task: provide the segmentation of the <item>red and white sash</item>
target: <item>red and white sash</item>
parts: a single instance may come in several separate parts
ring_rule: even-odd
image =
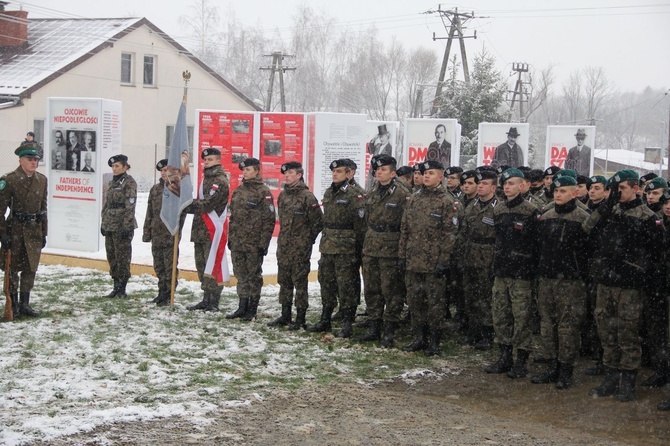
[[[211,242],[211,246],[207,260],[204,275],[214,278],[217,282],[217,284],[222,285],[230,280],[230,275],[227,261],[226,250],[228,231],[228,224],[226,216],[227,214],[225,207],[220,216],[214,210],[200,215],[208,230]],[[204,199],[203,186],[201,182],[198,195],[200,199]]]

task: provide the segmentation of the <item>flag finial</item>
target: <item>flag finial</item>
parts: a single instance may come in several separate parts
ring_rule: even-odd
[[[184,81],[184,89],[183,100],[186,101],[187,99],[187,89],[188,81],[189,83],[191,77],[191,73],[187,70],[186,70],[182,72],[182,76]]]

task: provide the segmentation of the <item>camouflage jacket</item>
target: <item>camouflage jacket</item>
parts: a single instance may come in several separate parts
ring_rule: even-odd
[[[407,189],[401,185],[402,181],[394,178],[389,185],[385,187],[378,183],[370,192],[365,202],[367,229],[363,246],[363,254],[367,256],[388,258],[397,257],[401,223],[404,210],[411,197]]]
[[[365,214],[365,205],[364,196],[347,182],[343,182],[340,186],[332,185],[326,190],[322,201],[323,207],[323,230],[319,250],[323,254],[352,254],[357,255],[362,246],[366,231]]]
[[[274,200],[268,187],[263,183],[262,178],[259,176],[250,180],[243,179],[241,184],[233,191],[230,206],[230,218],[228,247],[234,251],[248,251],[267,250],[271,240],[276,220],[275,215]]]
[[[227,178],[221,165],[216,165],[203,170],[203,180],[200,186],[199,195],[203,197],[192,202],[194,215],[191,233],[191,242],[198,243],[206,243],[211,240],[209,231],[202,216],[214,211],[220,216],[225,212],[229,196],[229,183]]]
[[[102,209],[102,222],[101,229],[107,232],[133,231],[138,227],[135,216],[135,212],[137,193],[137,186],[135,180],[127,172],[114,177],[109,183],[105,202]]]
[[[172,236],[163,222],[160,216],[162,207],[164,187],[164,182],[162,178],[152,187],[149,193],[146,214],[143,229],[142,242],[152,242],[153,247],[154,246],[163,248],[173,246],[174,240]],[[186,216],[186,213],[182,213],[180,217],[180,228],[178,234],[181,239],[181,230],[183,227]]]
[[[437,264],[448,265],[455,241],[455,235],[458,225],[457,211],[454,201],[441,184],[434,188],[430,189],[423,187],[413,195],[403,216],[401,227],[401,236],[399,246],[398,257],[406,259],[406,270],[419,273],[433,273]]]
[[[277,203],[280,227],[277,243],[277,263],[290,263],[308,260],[311,256],[312,247],[318,235],[323,230],[323,213],[317,199],[303,181],[298,181],[295,185],[291,186],[286,185],[280,194]]]
[[[462,259],[462,264],[464,268],[483,268],[490,269],[493,261],[495,239],[494,216],[494,209],[500,202],[495,195],[489,201],[483,202],[480,198],[476,198],[466,209],[462,224],[459,230],[459,238],[463,244]]]
[[[494,220],[496,236],[494,263],[494,276],[505,278],[516,278],[526,280],[534,279],[538,257],[537,246],[537,233],[540,211],[536,206],[525,200],[523,196],[519,195],[513,199],[505,201],[496,206],[494,210]]]

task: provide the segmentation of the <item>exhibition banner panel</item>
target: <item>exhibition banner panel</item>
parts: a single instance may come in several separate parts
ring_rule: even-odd
[[[404,164],[410,166],[426,160],[435,160],[440,162],[446,167],[460,165],[460,140],[457,120],[453,119],[407,119],[405,123],[403,151]]]
[[[513,167],[525,166],[528,161],[528,154],[530,125],[527,123],[491,123],[483,122],[479,124],[478,131],[477,166],[486,165],[491,165],[497,168],[501,165],[507,165]]]
[[[594,159],[596,126],[548,126],[547,129],[545,160],[545,166],[555,165],[563,169],[573,169],[580,175],[591,176],[593,171],[593,165]]]
[[[397,144],[399,128],[399,122],[395,121],[367,121],[366,132],[366,137],[367,141],[366,146],[365,175],[366,181],[365,186],[366,190],[370,189],[374,181],[374,174],[371,170],[370,161],[373,156],[383,154],[395,157],[397,161],[397,167],[402,167],[402,160],[398,159],[398,149]]]

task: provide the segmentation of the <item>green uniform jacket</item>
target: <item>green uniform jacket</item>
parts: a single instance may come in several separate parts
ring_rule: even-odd
[[[462,263],[464,268],[484,268],[488,271],[491,269],[495,250],[495,244],[494,209],[499,203],[498,199],[495,195],[487,202],[482,202],[480,198],[475,199],[466,209],[462,224],[459,230],[459,236],[462,240],[463,244],[463,250]]]
[[[135,210],[137,194],[137,186],[135,180],[126,173],[116,176],[109,183],[106,198],[102,211],[102,220],[101,229],[106,232],[117,232],[124,231],[131,232],[138,227],[135,217]]]
[[[455,234],[458,225],[457,210],[453,199],[448,195],[443,186],[439,185],[431,190],[423,187],[413,195],[402,219],[398,257],[406,259],[406,270],[419,273],[429,273],[434,271],[437,264],[448,265],[455,241]]]
[[[327,189],[322,200],[323,208],[323,221],[324,227],[319,249],[322,254],[357,254],[357,247],[361,247],[364,239],[366,230],[365,217],[364,196],[348,183],[344,182],[340,187],[335,187],[336,191],[334,191],[333,185]]]
[[[273,198],[269,189],[263,182],[261,177],[257,177],[250,180],[243,179],[239,187],[233,191],[230,207],[230,218],[228,246],[233,251],[255,252],[260,249],[267,250],[271,240],[275,222],[275,211]]]
[[[278,198],[278,209],[280,228],[277,244],[277,263],[293,263],[302,262],[310,259],[313,245],[318,235],[323,230],[323,213],[317,199],[303,181],[298,181],[294,186],[285,186]]]
[[[20,166],[15,171],[11,172],[0,178],[0,235],[5,236],[7,232],[7,222],[5,218],[5,214],[8,207],[13,206],[13,212],[11,233],[12,237],[13,256],[21,255],[27,257],[22,259],[14,258],[12,263],[21,264],[29,263],[31,271],[36,271],[38,266],[42,247],[42,239],[47,236],[47,178],[39,172],[35,172],[32,177],[28,177]],[[21,215],[28,217],[32,221],[22,221]],[[16,247],[25,246],[25,251]]]
[[[398,246],[400,238],[400,228],[403,214],[411,195],[406,188],[401,185],[402,181],[394,178],[388,186],[384,187],[377,182],[366,199],[366,219],[368,228],[365,237],[363,248],[363,255],[374,257],[397,258],[398,254]]]
[[[164,182],[162,178],[151,188],[148,199],[146,215],[144,223],[142,241],[145,242],[152,242],[153,246],[165,248],[174,245],[174,239],[163,222],[160,216],[162,207],[164,187]],[[181,239],[181,230],[185,221],[186,213],[182,213],[180,217],[180,228],[178,234]]]
[[[228,180],[221,165],[216,165],[203,170],[203,180],[200,188],[203,198],[192,201],[194,213],[191,235],[191,242],[198,243],[206,243],[211,240],[209,232],[202,218],[202,214],[207,214],[213,211],[220,215],[224,212],[228,203],[229,193],[229,185]]]

